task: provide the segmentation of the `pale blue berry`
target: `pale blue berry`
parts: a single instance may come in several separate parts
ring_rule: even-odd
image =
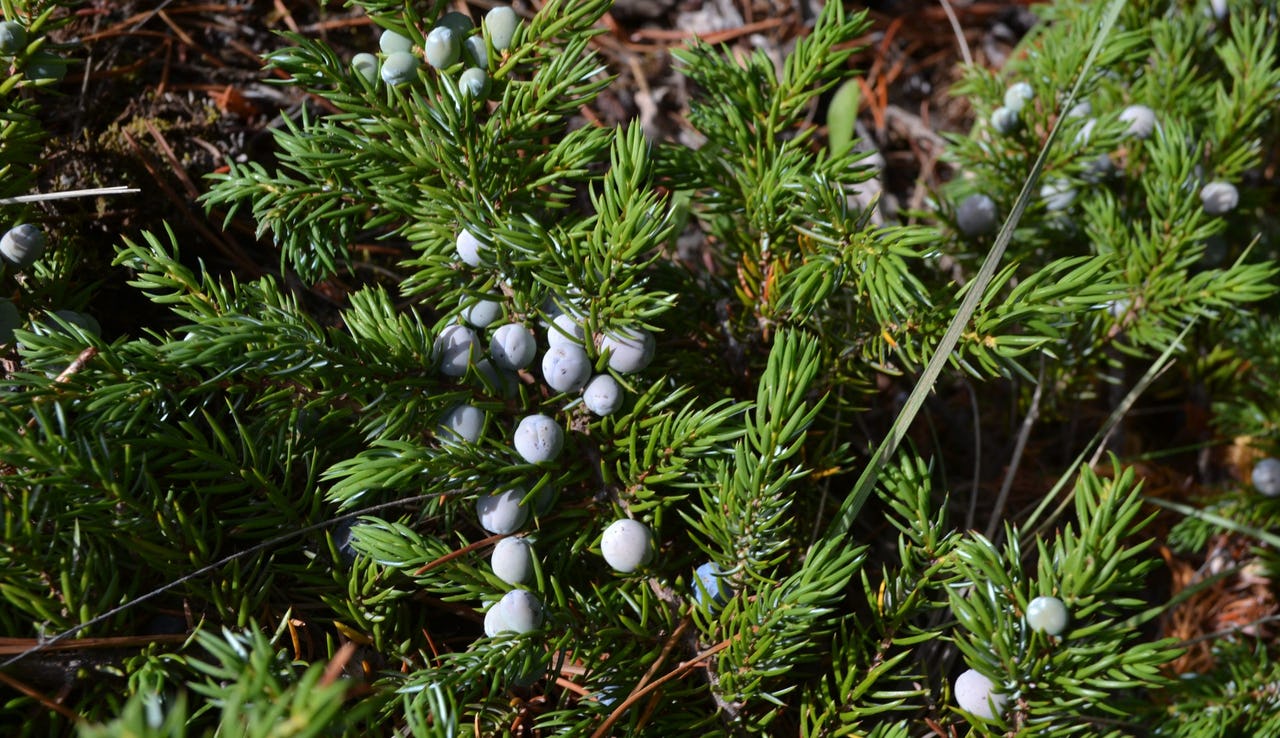
[[[46,240],[44,233],[39,227],[29,223],[16,226],[8,230],[0,239],[0,257],[17,269],[24,269],[32,265],[45,250]]]
[[[521,503],[527,491],[518,487],[494,494],[483,495],[476,500],[476,511],[479,524],[482,528],[490,533],[504,535],[514,533],[526,522],[529,510]]]
[[[538,464],[547,463],[554,460],[562,450],[564,441],[564,432],[560,425],[550,417],[536,413],[522,419],[514,432],[513,444],[520,457],[529,464]]]
[[[442,419],[438,434],[444,441],[474,443],[480,438],[485,423],[486,415],[484,411],[468,404],[462,404],[451,409]]]
[[[974,237],[989,233],[995,228],[998,222],[998,216],[996,202],[986,194],[973,194],[961,201],[956,211],[956,221],[958,229],[966,236]]]
[[[543,378],[547,385],[556,392],[570,392],[580,390],[591,377],[592,365],[584,349],[574,345],[567,344],[550,347],[543,356],[541,363]]]
[[[1264,458],[1255,464],[1251,473],[1251,481],[1254,487],[1262,494],[1269,497],[1280,496],[1280,459],[1272,458]]]
[[[620,573],[630,573],[648,563],[653,555],[653,536],[649,526],[635,520],[625,518],[616,521],[606,528],[601,539],[601,552],[609,566]]]
[[[490,341],[490,353],[495,364],[501,368],[514,371],[527,367],[536,356],[536,341],[532,332],[521,324],[504,324],[495,330]]]
[[[601,337],[599,348],[600,352],[607,355],[608,366],[615,371],[625,374],[641,371],[652,361],[655,350],[655,340],[652,334],[647,331],[639,329],[625,329],[617,331],[607,332]]]
[[[509,585],[519,585],[529,581],[533,574],[533,547],[526,537],[508,537],[499,541],[491,553],[490,562],[494,575]]]
[[[1008,88],[1003,97],[1004,107],[1019,113],[1027,102],[1031,101],[1034,97],[1034,91],[1031,85],[1026,82],[1018,82]]]
[[[622,405],[623,393],[622,386],[609,374],[602,374],[594,377],[587,383],[582,392],[583,403],[589,411],[598,416],[607,416],[616,411]]]
[[[1201,189],[1200,196],[1204,211],[1210,215],[1223,215],[1235,209],[1239,202],[1239,192],[1233,184],[1223,181],[1215,181],[1207,184]]]

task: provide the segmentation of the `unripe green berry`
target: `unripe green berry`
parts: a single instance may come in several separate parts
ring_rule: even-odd
[[[473,35],[466,38],[464,42],[464,51],[467,58],[474,67],[478,67],[482,70],[487,69],[487,50],[485,44],[484,37],[480,35]]]
[[[24,49],[27,43],[27,36],[26,29],[19,23],[12,21],[0,22],[0,55],[15,55]]]
[[[354,55],[351,62],[353,69],[357,72],[367,81],[372,84],[378,80],[379,76],[379,64],[376,56],[370,53],[363,52]]]
[[[445,14],[436,24],[436,27],[441,27],[448,28],[453,34],[455,38],[461,39],[467,36],[475,27],[473,22],[470,16],[461,12],[453,11]]]
[[[398,52],[410,52],[412,49],[412,43],[411,39],[391,29],[386,29],[381,34],[379,40],[379,48],[383,53],[388,55]]]
[[[484,21],[484,29],[494,49],[499,51],[506,50],[510,45],[519,20],[514,10],[508,6],[496,6],[486,14]]]
[[[381,77],[388,85],[398,86],[414,79],[419,65],[418,59],[411,53],[407,51],[395,51],[388,55],[382,64]]]
[[[459,91],[465,95],[475,98],[483,98],[487,96],[489,87],[489,79],[487,74],[483,69],[472,67],[464,71],[459,78]]]
[[[1059,598],[1048,596],[1039,596],[1029,601],[1026,613],[1026,622],[1032,629],[1056,636],[1062,633],[1068,622],[1068,614],[1065,604]]]
[[[425,51],[427,63],[438,69],[448,68],[459,61],[461,45],[460,39],[451,29],[441,26],[436,26],[428,35],[425,41]]]
[[[67,71],[66,61],[59,56],[50,52],[39,51],[29,57],[26,63],[25,74],[29,79],[40,81],[49,80],[57,82],[65,78]]]

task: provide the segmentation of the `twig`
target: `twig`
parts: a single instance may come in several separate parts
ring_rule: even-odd
[[[34,202],[38,202],[107,195],[138,193],[140,189],[120,185],[116,186],[71,190],[49,193],[40,193],[4,198],[0,198],[0,205],[7,205]]]
[[[987,538],[998,544],[996,534],[1000,529],[999,524],[1003,518],[1003,513],[1030,435],[1038,414],[1039,406],[1042,398],[1046,364],[1042,356],[1036,384],[1028,411],[1023,420],[1011,459],[1000,489],[985,532]]]

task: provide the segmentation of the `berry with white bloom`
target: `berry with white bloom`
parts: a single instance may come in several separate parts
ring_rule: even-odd
[[[498,327],[491,336],[489,350],[495,364],[501,368],[514,371],[527,367],[536,356],[536,340],[532,332],[522,324],[508,323]]]
[[[466,403],[453,408],[443,417],[437,432],[438,436],[444,441],[474,443],[480,438],[485,421],[485,412]]]
[[[955,679],[953,691],[958,707],[983,720],[993,720],[996,715],[1003,712],[1007,701],[1007,696],[996,692],[994,683],[987,677],[974,669],[968,669]]]
[[[527,582],[533,574],[533,549],[531,543],[525,537],[511,537],[500,540],[491,553],[490,563],[495,576],[510,585],[518,585]]]
[[[695,569],[694,600],[699,606],[703,605],[708,596],[712,607],[724,604],[732,596],[732,591],[724,581],[722,572],[714,562],[706,562]]]
[[[494,49],[500,51],[507,49],[512,41],[518,21],[515,11],[510,6],[496,6],[486,14],[484,21],[484,28]]]
[[[468,265],[474,267],[480,266],[482,262],[481,251],[483,247],[480,241],[468,230],[464,228],[459,233],[455,241],[455,249],[459,259]]]
[[[1155,112],[1147,106],[1139,104],[1127,106],[1120,114],[1119,120],[1128,124],[1127,134],[1140,139],[1147,139],[1154,131],[1156,123]]]
[[[1004,97],[1004,107],[1017,112],[1021,111],[1027,102],[1031,101],[1034,97],[1034,91],[1031,85],[1026,82],[1019,82],[1007,88]]]
[[[426,59],[431,66],[438,69],[448,68],[459,61],[461,48],[461,38],[451,29],[444,26],[436,26],[427,36],[424,43]]]
[[[1075,197],[1075,190],[1067,179],[1058,179],[1042,185],[1039,193],[1048,211],[1053,212],[1065,210],[1071,205]]]
[[[1201,189],[1200,196],[1205,212],[1211,215],[1222,215],[1235,209],[1239,202],[1239,194],[1235,186],[1228,182],[1222,181],[1215,181],[1207,184]]]
[[[564,435],[563,430],[557,422],[546,415],[536,414],[522,418],[515,431],[513,442],[517,452],[527,463],[534,464],[546,463],[554,460],[563,449]]]
[[[1280,496],[1280,459],[1272,458],[1264,458],[1255,464],[1251,473],[1251,481],[1254,487],[1262,494],[1269,497]]]
[[[641,371],[652,361],[655,349],[655,340],[652,334],[647,331],[636,329],[625,329],[617,332],[606,332],[600,340],[599,351],[608,355],[608,366],[615,371],[625,374]]]
[[[611,375],[602,374],[594,377],[587,383],[582,392],[583,403],[589,411],[598,416],[605,416],[613,413],[622,405],[623,393],[621,386]]]
[[[1026,612],[1026,622],[1034,630],[1044,632],[1050,635],[1056,636],[1061,634],[1067,625],[1069,618],[1065,604],[1059,598],[1050,596],[1039,596],[1029,601]]]
[[[648,526],[638,521],[624,518],[616,521],[606,528],[601,539],[601,551],[608,565],[620,573],[630,573],[651,561],[653,553],[652,544],[652,533]]]
[[[376,82],[379,77],[379,67],[377,57],[370,53],[363,52],[354,55],[351,62],[353,69],[361,75],[367,82],[372,83]]]
[[[18,269],[24,269],[32,265],[45,250],[46,238],[43,232],[39,227],[29,223],[16,226],[8,230],[0,239],[0,257]]]
[[[478,358],[481,349],[475,332],[465,326],[454,324],[443,329],[434,341],[433,350],[434,357],[438,360],[441,373],[451,377],[461,377],[465,375],[469,366]]]
[[[477,328],[485,328],[502,316],[502,303],[494,300],[483,298],[464,298],[464,301],[471,299],[470,303],[463,308],[461,315],[464,321]]]
[[[548,345],[552,347],[565,345],[582,346],[585,339],[585,330],[579,319],[569,313],[562,312],[553,318],[547,330],[547,337]]]
[[[990,124],[998,133],[1007,135],[1016,131],[1020,124],[1018,111],[1002,106],[995,109],[990,116]]]
[[[396,52],[410,52],[412,49],[412,41],[407,37],[393,30],[388,29],[383,31],[379,38],[379,47],[382,52],[389,55]]]
[[[418,67],[418,59],[411,53],[407,51],[397,51],[388,55],[382,65],[380,73],[382,80],[389,85],[396,86],[406,83],[415,78]]]
[[[514,533],[527,521],[528,510],[521,502],[527,493],[525,489],[517,487],[499,493],[479,496],[476,501],[476,510],[479,523],[483,529],[490,533],[504,535]]]
[[[1092,112],[1092,105],[1087,99],[1074,105],[1067,113],[1067,117],[1084,117],[1089,116]]]
[[[485,632],[491,637],[504,633],[526,634],[539,628],[543,621],[543,612],[541,603],[533,593],[517,589],[506,593],[500,600],[491,607],[485,618]]]
[[[964,235],[972,237],[986,234],[992,231],[998,223],[998,217],[996,204],[992,198],[985,194],[973,194],[961,201],[956,211],[956,222],[959,229]]]
[[[541,363],[544,380],[549,387],[557,392],[569,392],[581,389],[591,377],[592,365],[585,351],[579,346],[567,344],[550,347],[544,354]]]

